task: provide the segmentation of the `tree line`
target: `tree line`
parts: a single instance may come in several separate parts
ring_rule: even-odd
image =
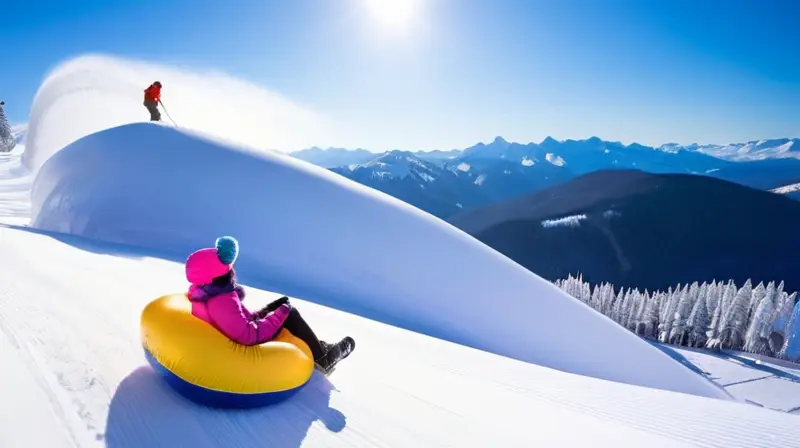
[[[556,286],[640,336],[668,344],[715,349],[737,350],[800,362],[800,308],[797,304],[797,292],[786,293],[783,281],[776,285],[774,281],[753,287],[750,278],[740,288],[731,280],[678,285],[665,291],[642,292],[637,289],[618,290],[608,282],[593,286],[583,280],[582,275],[575,277],[570,275],[567,279],[555,280]]]

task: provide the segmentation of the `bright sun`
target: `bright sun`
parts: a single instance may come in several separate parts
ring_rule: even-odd
[[[367,11],[374,26],[382,32],[392,33],[407,32],[420,18],[422,11],[424,0],[361,0]]]

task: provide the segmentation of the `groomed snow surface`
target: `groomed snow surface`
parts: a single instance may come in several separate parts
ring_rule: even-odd
[[[48,105],[34,103],[30,126],[44,142],[71,141],[63,150],[49,146],[39,155],[29,140],[27,159],[37,164],[31,192],[30,227],[0,227],[0,394],[7,405],[0,407],[0,447],[77,446],[140,447],[173,446],[620,446],[788,447],[800,440],[797,416],[747,404],[579,301],[449,225],[395,199],[288,156],[241,149],[229,142],[160,124],[136,123],[104,127],[77,139],[63,135],[63,122],[82,120],[51,102],[59,93],[49,93]],[[275,407],[243,412],[203,409],[174,394],[146,366],[139,341],[138,317],[145,304],[157,296],[186,289],[181,261],[191,250],[209,245],[223,233],[238,237],[242,250],[237,270],[249,291],[248,306],[259,307],[279,294],[288,294],[322,337],[330,339],[351,335],[358,348],[328,379],[317,375],[299,395]],[[27,175],[16,157],[5,162],[23,184]]]

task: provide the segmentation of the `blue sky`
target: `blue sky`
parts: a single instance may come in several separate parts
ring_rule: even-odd
[[[365,0],[253,0],[221,1],[199,0],[139,0],[135,2],[30,0],[5,3],[0,38],[9,67],[0,71],[0,96],[7,102],[6,111],[13,123],[26,121],[33,96],[48,68],[80,53],[97,52],[199,68],[215,68],[264,85],[347,126],[353,133],[351,141],[368,149],[426,149],[462,147],[500,135],[514,141],[538,141],[549,135],[559,139],[598,136],[605,139],[652,144],[675,142],[721,143],[800,135],[800,62],[796,24],[800,16],[800,3],[789,0],[756,1],[548,0],[425,0],[412,27],[389,32],[364,10]]]

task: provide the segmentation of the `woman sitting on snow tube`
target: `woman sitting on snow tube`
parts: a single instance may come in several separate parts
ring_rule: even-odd
[[[316,368],[326,374],[330,372],[337,363],[348,356],[354,350],[355,341],[349,336],[334,344],[330,344],[318,339],[315,334],[296,309],[290,304],[288,297],[282,297],[254,313],[250,312],[241,302],[245,297],[245,290],[237,283],[233,266],[238,256],[238,241],[232,237],[219,237],[214,248],[205,248],[194,252],[187,258],[185,266],[186,278],[191,283],[187,296],[191,303],[191,311],[194,316],[206,322],[235,343],[247,346],[257,345],[273,340],[284,329],[307,344],[313,356]]]

